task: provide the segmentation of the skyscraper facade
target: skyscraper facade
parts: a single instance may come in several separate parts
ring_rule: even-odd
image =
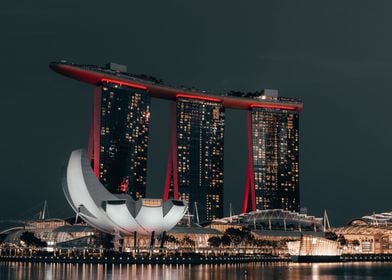
[[[129,193],[135,200],[146,195],[147,161],[148,135],[150,114],[150,96],[145,90],[134,88],[108,82],[103,82],[101,86],[96,88],[94,95],[94,107],[93,130],[91,149],[92,149],[91,155],[94,171],[101,182],[111,193]]]
[[[282,109],[258,108],[254,108],[251,112],[252,133],[253,165],[255,196],[256,209],[282,209],[286,210],[299,211],[299,146],[298,113],[294,111],[290,111]]]
[[[175,120],[176,128],[175,139],[176,145],[171,147],[171,152],[176,159],[174,164],[170,163],[173,167],[168,176],[170,176],[169,189],[166,199],[170,196],[187,201],[190,208],[190,213],[194,212],[195,202],[197,203],[197,214],[200,222],[213,220],[212,219],[223,217],[223,150],[224,128],[224,108],[221,103],[210,100],[179,98],[176,103],[175,110]],[[177,164],[177,174],[174,174],[175,166]],[[172,194],[178,189],[178,195]]]

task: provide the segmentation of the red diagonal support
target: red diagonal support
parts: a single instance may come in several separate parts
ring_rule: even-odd
[[[256,209],[255,186],[254,181],[253,158],[253,145],[252,141],[253,137],[252,132],[252,112],[248,110],[247,115],[247,135],[248,153],[247,170],[245,188],[244,198],[243,202],[242,213],[244,213],[257,210]]]
[[[95,87],[94,91],[93,102],[93,130],[92,128],[93,134],[93,154],[92,152],[93,158],[93,169],[95,174],[98,179],[100,178],[99,173],[100,175],[100,125],[101,103],[101,88],[99,87]]]
[[[93,128],[94,120],[93,122],[94,116],[94,114],[92,114],[92,118],[90,127],[89,131],[88,148],[88,157],[91,165],[92,164],[93,166],[93,161],[94,155],[93,157],[94,145]]]
[[[177,126],[176,105],[175,101],[171,106],[171,116],[170,120],[171,124],[170,143],[169,150],[168,163],[166,171],[166,176],[164,188],[163,199],[166,200],[170,198],[179,199],[178,184],[178,174],[177,151]]]

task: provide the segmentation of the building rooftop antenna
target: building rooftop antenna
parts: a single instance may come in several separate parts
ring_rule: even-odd
[[[198,210],[197,206],[197,202],[195,200],[194,205],[194,209],[196,217],[197,224],[199,225],[200,224]]]
[[[47,209],[47,200],[44,201],[44,206],[42,211],[41,211],[39,219],[41,220],[45,220],[46,219]]]
[[[78,222],[80,210],[80,206],[77,210],[79,211],[76,212],[75,221],[74,223],[77,224]]]
[[[229,211],[230,223],[232,223],[232,215],[233,217],[232,208],[232,204],[230,201],[229,208],[230,206]]]
[[[326,209],[324,211],[323,223],[324,221],[324,233],[326,230],[330,230],[331,226],[330,228],[330,224],[328,216]]]

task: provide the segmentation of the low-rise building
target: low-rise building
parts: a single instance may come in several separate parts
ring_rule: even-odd
[[[392,226],[383,224],[376,225],[373,223],[368,223],[366,220],[358,219],[353,221],[347,226],[332,229],[340,237],[343,251],[344,254],[392,254]]]

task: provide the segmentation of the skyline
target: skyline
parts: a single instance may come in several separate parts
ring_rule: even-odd
[[[61,193],[60,176],[70,149],[87,147],[88,131],[92,97],[88,87],[57,76],[47,68],[47,62],[64,57],[73,61],[104,63],[110,61],[126,64],[132,72],[153,74],[170,83],[219,90],[233,89],[254,91],[264,88],[277,88],[283,96],[298,97],[304,101],[304,110],[301,116],[300,142],[301,204],[309,209],[310,214],[320,216],[324,208],[328,210],[332,224],[342,224],[355,217],[376,212],[390,211],[388,197],[390,191],[388,159],[392,152],[390,145],[392,134],[388,129],[388,105],[391,98],[388,94],[391,90],[388,73],[391,67],[390,41],[384,37],[390,19],[386,13],[389,6],[356,5],[353,10],[349,4],[343,4],[338,8],[327,6],[297,6],[290,4],[281,9],[275,6],[255,5],[239,11],[230,2],[221,23],[211,24],[220,7],[212,5],[209,11],[197,6],[192,12],[183,3],[176,6],[181,12],[191,12],[190,20],[180,13],[184,28],[177,26],[175,21],[158,14],[159,7],[152,13],[164,22],[157,32],[153,32],[157,26],[143,22],[140,16],[126,17],[127,11],[118,11],[120,21],[131,22],[123,27],[136,38],[142,38],[144,48],[133,44],[133,40],[126,41],[116,47],[104,41],[99,45],[93,43],[100,33],[89,29],[84,23],[88,5],[83,3],[75,15],[75,23],[70,23],[72,32],[64,22],[71,7],[48,5],[40,11],[43,6],[24,3],[25,9],[17,13],[8,7],[1,11],[3,23],[19,20],[15,26],[6,30],[2,53],[7,54],[15,48],[10,56],[4,55],[4,66],[2,70],[4,105],[3,115],[5,134],[1,143],[4,160],[1,165],[3,208],[1,219],[13,218],[13,206],[17,200],[27,209],[46,199],[55,215],[57,204],[67,205]],[[245,175],[246,143],[245,115],[233,110],[227,117],[226,133],[232,137],[225,142],[228,150],[239,144],[239,151],[225,156],[225,165]],[[152,152],[163,150],[159,165],[166,166],[169,132],[152,125],[151,134],[163,135],[161,143],[151,143]],[[231,197],[242,196],[242,190],[245,183],[244,176],[224,178]],[[156,190],[162,191],[165,168],[154,166],[151,171],[156,173]],[[155,117],[169,124],[168,104],[157,105],[152,100],[153,106],[161,108]],[[90,20],[106,31],[117,25],[109,22],[100,23],[99,18],[91,16]],[[174,7],[170,4],[159,8],[169,14]],[[139,21],[144,23],[140,31],[131,27]],[[158,36],[154,40],[144,35],[147,30]],[[205,22],[198,21],[201,10],[205,12]],[[238,12],[242,21],[230,22]],[[104,14],[104,6],[98,5],[97,14]],[[27,35],[28,40],[34,39],[31,44],[22,44],[27,39],[20,35]],[[162,44],[158,46],[148,45],[159,39]],[[140,9],[147,12],[149,6],[142,3]],[[241,207],[233,202],[236,214]],[[201,39],[212,44],[198,44]],[[243,130],[238,136],[233,132]],[[20,83],[20,77],[24,77],[24,83]],[[121,31],[112,31],[119,36]],[[308,25],[308,20],[312,20],[312,26]],[[215,37],[217,30],[223,30]],[[239,42],[248,41],[245,46]]]
[[[270,209],[278,209],[300,211],[299,196],[299,114],[302,109],[302,103],[298,99],[279,96],[278,91],[269,89],[251,93],[232,91],[226,94],[212,94],[206,91],[166,85],[161,79],[145,75],[135,75],[127,72],[127,66],[109,62],[104,66],[78,64],[62,60],[48,64],[52,70],[66,77],[90,84],[94,90],[93,114],[89,136],[89,157],[96,176],[111,193],[130,193],[134,199],[146,196],[146,189],[155,187],[147,184],[147,167],[151,159],[147,160],[148,138],[151,113],[150,108],[150,97],[171,100],[170,133],[170,144],[163,199],[173,198],[187,201],[190,213],[194,213],[198,203],[200,221],[210,221],[224,216],[224,167],[224,124],[226,108],[247,110],[247,149],[248,161],[242,213],[250,211]]]

